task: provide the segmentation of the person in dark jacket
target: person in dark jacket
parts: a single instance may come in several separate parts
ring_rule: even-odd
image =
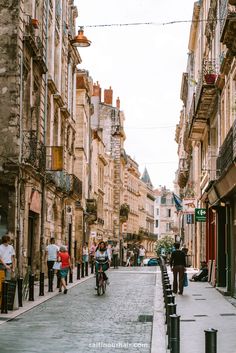
[[[184,275],[186,268],[186,257],[185,253],[181,250],[178,248],[180,248],[180,244],[178,243],[174,243],[175,251],[172,252],[170,260],[170,265],[171,269],[173,272],[173,291],[176,295],[179,288],[179,294],[182,295],[183,293],[183,287]]]

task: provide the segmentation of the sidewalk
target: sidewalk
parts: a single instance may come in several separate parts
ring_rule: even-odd
[[[205,334],[204,330],[211,328],[218,330],[217,335],[217,353],[236,353],[236,307],[229,301],[234,302],[232,298],[227,299],[215,288],[211,286],[208,282],[189,282],[189,286],[185,288],[183,296],[179,295],[176,295],[175,300],[177,307],[177,314],[180,315],[180,353],[205,353]],[[188,268],[188,278],[191,278],[193,272]],[[172,274],[169,273],[170,279],[172,283]]]
[[[12,311],[8,310],[8,314],[1,314],[0,312],[0,325],[8,321],[13,319],[22,314],[28,311],[44,302],[60,294],[60,295],[64,295],[63,292],[61,293],[58,292],[58,288],[56,288],[56,285],[57,279],[55,274],[54,279],[53,292],[48,292],[48,280],[49,279],[45,278],[44,292],[44,296],[39,296],[39,282],[35,282],[34,289],[34,301],[23,301],[23,307],[21,307]],[[85,277],[78,280],[77,279],[77,270],[75,267],[73,270],[73,283],[68,283],[67,288],[69,289],[74,287],[81,283],[82,283],[95,276],[93,275],[95,274],[88,274],[90,275]],[[18,299],[17,294],[16,296],[17,301]],[[90,267],[89,270],[90,272]]]

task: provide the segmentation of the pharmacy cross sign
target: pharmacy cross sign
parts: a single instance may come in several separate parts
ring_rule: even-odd
[[[206,220],[206,209],[204,208],[195,208],[195,221],[198,222],[205,222]]]

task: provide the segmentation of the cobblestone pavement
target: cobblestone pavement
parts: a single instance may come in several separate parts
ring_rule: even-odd
[[[155,276],[156,268],[122,268],[107,272],[111,283],[105,295],[98,298],[94,289],[95,277],[69,290],[67,295],[61,294],[11,321],[0,326],[0,353],[71,353],[102,352],[117,353],[121,352],[138,353],[149,353],[151,345],[152,322],[143,322],[140,315],[153,315]]]

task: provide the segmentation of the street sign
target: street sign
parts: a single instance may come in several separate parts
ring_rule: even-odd
[[[195,211],[195,221],[198,222],[206,222],[206,209],[204,208],[196,208]]]

